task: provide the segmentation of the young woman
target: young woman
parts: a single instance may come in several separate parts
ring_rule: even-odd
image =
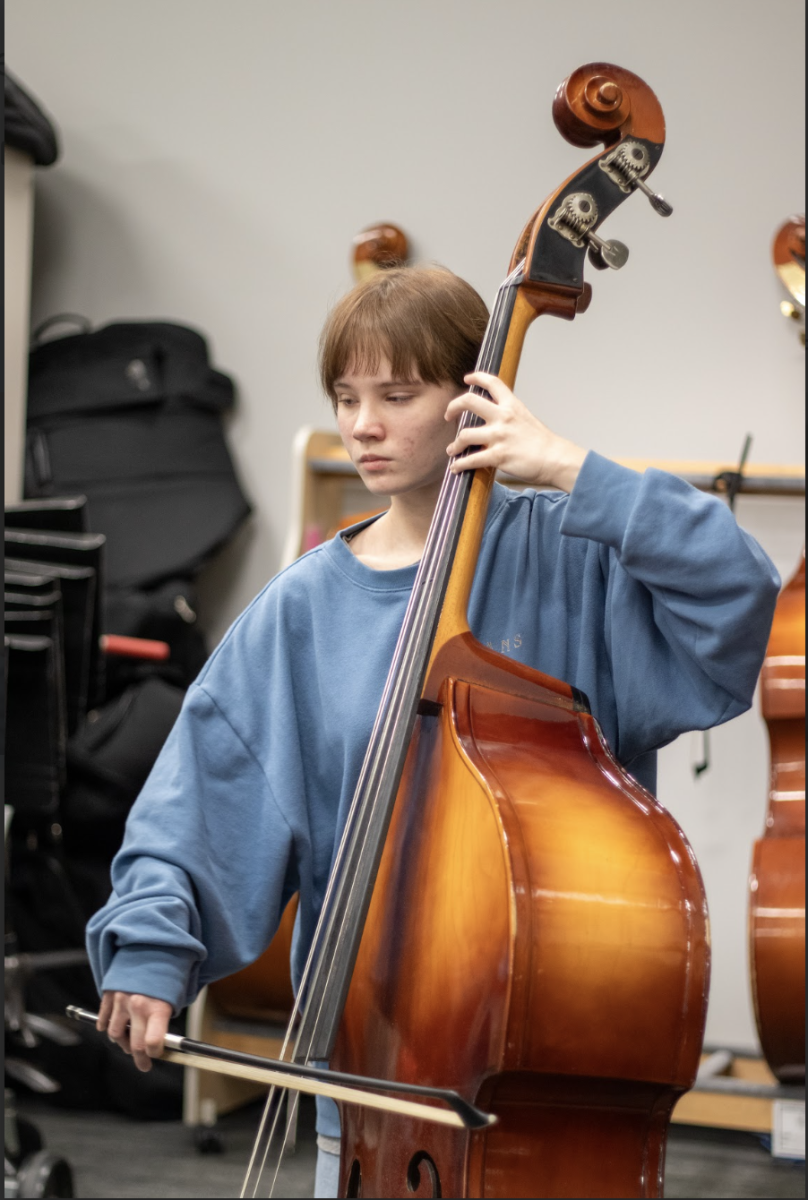
[[[584,691],[615,755],[648,789],[655,790],[655,751],[683,732],[717,725],[750,707],[780,583],[771,562],[721,502],[660,471],[632,472],[551,432],[495,377],[472,372],[488,315],[475,290],[448,271],[432,268],[382,271],[354,289],[331,313],[321,341],[321,373],[345,446],[370,492],[390,499],[390,509],[314,549],[272,580],[233,625],[189,691],[181,714],[129,818],[125,841],[113,864],[113,896],[88,925],[88,945],[102,1001],[99,1023],[146,1070],[160,1050],[170,1015],[191,1001],[203,985],[247,965],[264,950],[292,893],[301,893],[292,972],[299,979],[445,470],[495,465],[529,485],[521,493],[495,486],[471,597],[470,625],[479,641]],[[337,1108],[328,1100],[317,1107],[321,1148],[318,1195],[336,1194]],[[466,408],[484,418],[485,426],[456,436],[457,420]],[[454,457],[470,443],[482,447],[460,463]],[[490,400],[466,392],[471,382],[488,390]]]

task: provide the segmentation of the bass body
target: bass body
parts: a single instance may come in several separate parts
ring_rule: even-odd
[[[781,592],[761,676],[761,707],[768,729],[770,745],[770,784],[764,836],[754,843],[750,888],[749,930],[752,990],[757,1027],[764,1056],[773,1073],[784,1082],[799,1082],[805,1075],[805,550],[797,571]]]
[[[434,709],[418,717],[332,1065],[401,1080],[446,1080],[500,1118],[497,1126],[480,1133],[448,1132],[385,1114],[344,1106],[341,1196],[661,1196],[666,1132],[672,1108],[696,1074],[705,1014],[709,952],[704,892],[692,851],[673,818],[613,759],[582,697],[554,680],[498,659],[467,634],[452,639],[435,662],[442,679]]]

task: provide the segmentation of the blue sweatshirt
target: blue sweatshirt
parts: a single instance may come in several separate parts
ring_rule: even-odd
[[[177,722],[129,816],[124,842],[112,865],[113,895],[88,925],[88,949],[98,989],[141,992],[183,1008],[205,984],[239,970],[261,954],[273,936],[286,901],[299,890],[299,914],[293,953],[293,977],[299,978],[319,912],[334,852],[347,814],[416,570],[415,566],[379,572],[362,564],[340,535],[308,553],[272,580],[234,623],[190,689]],[[655,751],[687,730],[709,728],[749,708],[767,641],[780,581],[772,563],[722,502],[659,470],[639,474],[589,452],[571,495],[494,488],[471,597],[469,619],[474,636],[496,650],[583,690],[616,757],[650,790],[655,790]],[[335,1110],[321,1106],[320,1132],[338,1137]]]

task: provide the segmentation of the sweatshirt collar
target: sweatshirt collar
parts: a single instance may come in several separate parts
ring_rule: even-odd
[[[346,540],[379,518],[383,514],[379,513],[356,523],[340,531],[323,547],[333,563],[341,572],[358,585],[370,590],[381,591],[411,591],[417,573],[418,563],[388,570],[374,569],[361,562],[352,552]],[[486,533],[499,510],[508,498],[508,488],[495,483],[486,520]]]

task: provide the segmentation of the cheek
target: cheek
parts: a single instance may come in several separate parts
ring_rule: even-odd
[[[424,464],[428,462],[439,463],[444,461],[446,448],[455,436],[456,422],[446,422],[441,414],[437,418],[431,415],[425,420],[402,422],[397,431],[398,450],[403,460]]]
[[[411,458],[418,455],[422,449],[424,444],[423,438],[418,436],[418,434],[411,431],[407,431],[402,434],[401,441],[401,448],[403,456],[407,458]]]
[[[352,424],[344,410],[338,409],[335,415],[337,430],[346,448],[350,439]]]
[[[433,446],[443,455],[447,447],[455,439],[457,428],[457,421],[447,421],[441,418],[434,426],[431,434]]]
[[[416,421],[409,420],[401,422],[397,431],[397,437],[399,448],[399,453],[407,460],[417,457],[422,454],[427,441],[428,436],[422,424]]]

